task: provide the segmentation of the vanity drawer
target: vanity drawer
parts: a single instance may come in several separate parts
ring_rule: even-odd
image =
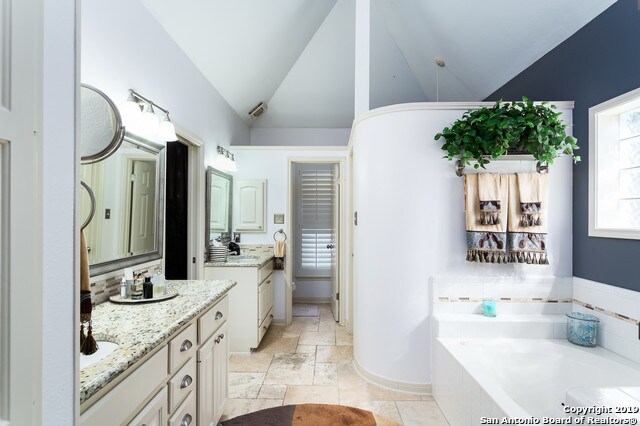
[[[169,342],[169,373],[172,374],[187,360],[195,354],[197,346],[197,328],[195,323],[193,323],[184,330]]]
[[[264,320],[262,322],[259,327],[258,332],[259,333],[258,344],[262,339],[266,333],[273,319],[273,309],[271,309]]]
[[[259,287],[259,307],[258,324],[260,324],[265,318],[267,314],[273,306],[274,300],[274,284],[273,275],[270,275]]]
[[[195,381],[197,376],[197,364],[195,356],[185,364],[174,376],[168,383],[169,391],[169,412],[172,412],[178,405],[192,390],[197,388]]]
[[[82,414],[80,418],[80,425],[95,426],[105,426],[124,423],[127,417],[137,409],[144,401],[167,377],[168,352],[166,345],[155,354],[145,361],[127,377]]]
[[[259,269],[258,274],[258,282],[259,284],[263,282],[273,271],[273,260],[269,260],[263,267]]]
[[[196,393],[194,389],[180,407],[176,411],[173,415],[168,422],[169,426],[193,426],[197,425],[197,404]]]
[[[229,297],[225,295],[225,297],[204,314],[198,319],[198,340],[201,345],[205,341],[228,319],[229,305]]]

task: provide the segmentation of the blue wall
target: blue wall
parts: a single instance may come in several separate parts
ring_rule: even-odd
[[[640,291],[640,241],[588,237],[588,108],[627,92],[640,87],[640,6],[636,0],[620,0],[564,42],[488,97],[487,100],[506,99],[520,99],[523,95],[536,100],[575,100],[573,116],[574,125],[573,134],[578,140],[582,162],[574,167],[573,226],[573,275],[579,277],[634,290]]]

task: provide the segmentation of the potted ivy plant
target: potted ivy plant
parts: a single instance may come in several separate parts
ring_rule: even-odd
[[[498,101],[491,107],[484,107],[479,109],[466,111],[461,119],[455,121],[450,127],[446,127],[439,133],[435,135],[435,140],[445,139],[442,149],[448,152],[445,157],[452,161],[456,156],[464,165],[470,165],[472,160],[476,161],[474,168],[484,167],[490,161],[509,153],[519,153],[530,154],[542,164],[552,164],[555,158],[561,155],[571,155],[576,163],[581,158],[573,153],[579,148],[576,139],[565,132],[567,125],[563,123],[560,117],[561,113],[556,111],[556,106],[546,103],[536,104],[524,96],[521,101],[504,102]]]

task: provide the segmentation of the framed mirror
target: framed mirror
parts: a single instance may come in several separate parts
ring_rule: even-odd
[[[232,181],[232,176],[209,166],[206,173],[206,232],[205,245],[208,246],[210,241],[223,234],[230,236],[232,227],[231,219]]]
[[[82,84],[80,94],[81,105],[80,112],[80,143],[79,147],[82,165],[97,162],[106,158],[118,149],[124,138],[125,131],[119,111],[111,99],[97,88],[86,84]]]
[[[93,276],[149,261],[162,258],[164,226],[164,190],[165,170],[163,146],[127,133],[118,149],[104,160],[80,165],[81,180],[89,185],[93,190],[95,202],[95,215],[84,231],[89,252],[90,274]],[[87,191],[81,191],[81,217],[88,217],[92,204]]]

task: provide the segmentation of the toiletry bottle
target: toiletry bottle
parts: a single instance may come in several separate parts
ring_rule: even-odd
[[[153,297],[160,297],[164,295],[164,281],[162,277],[161,276],[161,272],[159,271],[152,277],[153,289]]]
[[[134,283],[134,277],[133,272],[131,268],[125,268],[124,271],[124,277],[126,281],[126,298],[130,298],[133,290],[132,287]]]
[[[143,285],[143,295],[144,299],[148,299],[153,298],[153,285],[151,282],[151,276],[146,276]]]
[[[125,277],[122,277],[121,281],[120,290],[120,298],[122,299],[126,299],[127,297],[127,286]]]

